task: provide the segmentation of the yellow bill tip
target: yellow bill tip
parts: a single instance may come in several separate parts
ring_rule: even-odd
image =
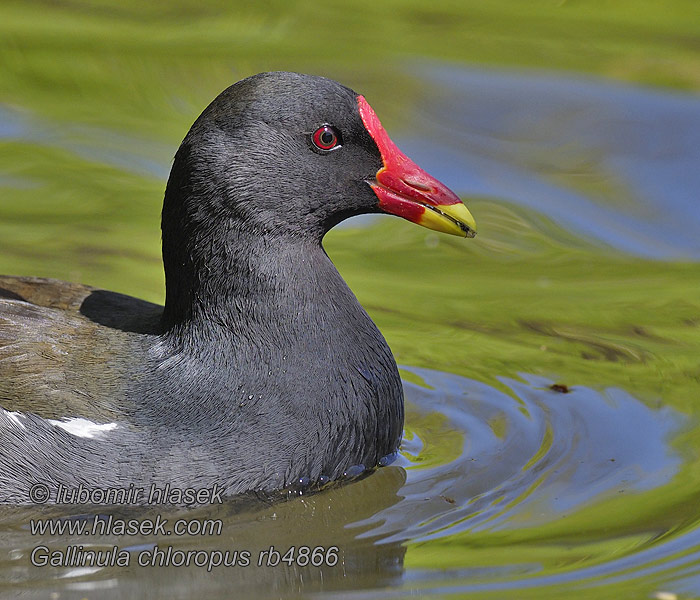
[[[476,223],[474,217],[463,203],[460,202],[455,204],[431,206],[425,205],[425,210],[416,223],[422,226],[441,232],[459,236],[473,238],[476,234]]]

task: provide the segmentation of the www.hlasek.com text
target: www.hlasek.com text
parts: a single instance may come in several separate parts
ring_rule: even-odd
[[[131,519],[119,518],[112,515],[95,515],[89,518],[31,519],[29,525],[31,535],[40,536],[48,535],[53,536],[69,535],[74,536],[167,536],[171,535],[180,536],[220,536],[223,528],[223,521],[219,519],[196,518],[188,519],[183,518],[173,521],[157,515],[152,519]]]

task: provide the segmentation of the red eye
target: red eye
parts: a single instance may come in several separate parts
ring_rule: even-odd
[[[314,145],[321,150],[327,151],[340,146],[340,141],[339,136],[334,128],[329,125],[323,125],[316,130],[312,135],[312,140]]]

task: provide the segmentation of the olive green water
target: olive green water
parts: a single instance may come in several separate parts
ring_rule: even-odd
[[[386,337],[403,371],[408,411],[402,459],[359,483],[272,507],[222,506],[187,515],[223,519],[223,535],[175,539],[30,536],[29,519],[69,513],[26,508],[0,510],[0,591],[31,597],[232,597],[284,597],[317,593],[324,597],[644,598],[700,596],[700,210],[697,203],[700,187],[700,6],[696,2],[566,1],[422,2],[269,3],[246,6],[185,0],[158,7],[136,2],[4,2],[0,17],[0,272],[77,280],[159,302],[164,296],[159,244],[159,211],[171,156],[193,120],[219,91],[242,76],[265,70],[288,69],[328,75],[364,93],[400,147],[465,198],[480,227],[474,241],[442,236],[391,217],[330,232],[324,244],[337,266]],[[207,569],[154,567],[60,568],[30,566],[29,555],[39,543],[58,550],[77,543],[128,549],[133,555],[157,543],[185,549],[214,550],[339,546],[340,563],[319,568],[288,565]],[[552,383],[566,384],[570,394],[549,389]]]

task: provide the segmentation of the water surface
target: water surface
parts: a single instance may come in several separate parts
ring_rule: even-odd
[[[502,390],[466,378],[423,369],[405,369],[406,375],[418,383],[405,383],[409,424],[400,460],[365,479],[331,491],[267,506],[227,505],[189,511],[161,511],[168,518],[222,519],[222,535],[190,537],[62,536],[51,539],[29,535],[27,520],[67,515],[65,508],[5,508],[2,519],[5,581],[23,582],[26,597],[45,597],[46,589],[61,590],[61,597],[79,597],[87,591],[123,598],[158,581],[162,597],[188,598],[197,593],[225,598],[225,585],[256,597],[276,597],[272,589],[302,592],[344,590],[342,597],[382,597],[419,590],[435,592],[538,588],[540,596],[563,588],[599,585],[602,578],[613,582],[634,565],[633,579],[654,587],[673,566],[679,549],[696,542],[694,532],[665,532],[663,543],[653,544],[661,532],[650,529],[645,512],[619,520],[620,503],[644,503],[669,485],[679,473],[684,459],[672,444],[687,423],[686,417],[665,406],[650,408],[622,390],[575,387],[564,393],[551,388],[553,381],[524,375],[503,381]],[[316,568],[254,563],[237,567],[143,568],[136,565],[138,553],[156,546],[162,548],[248,551],[255,557],[272,546],[280,550],[295,546],[338,548],[339,564]],[[79,568],[27,567],[28,557],[40,541],[51,550],[71,546],[110,549],[115,545],[132,553],[129,567]],[[101,509],[102,513],[143,520],[154,516],[156,510]],[[72,514],[92,515],[83,507]],[[692,575],[692,563],[680,571]],[[587,521],[589,531],[578,529]]]

